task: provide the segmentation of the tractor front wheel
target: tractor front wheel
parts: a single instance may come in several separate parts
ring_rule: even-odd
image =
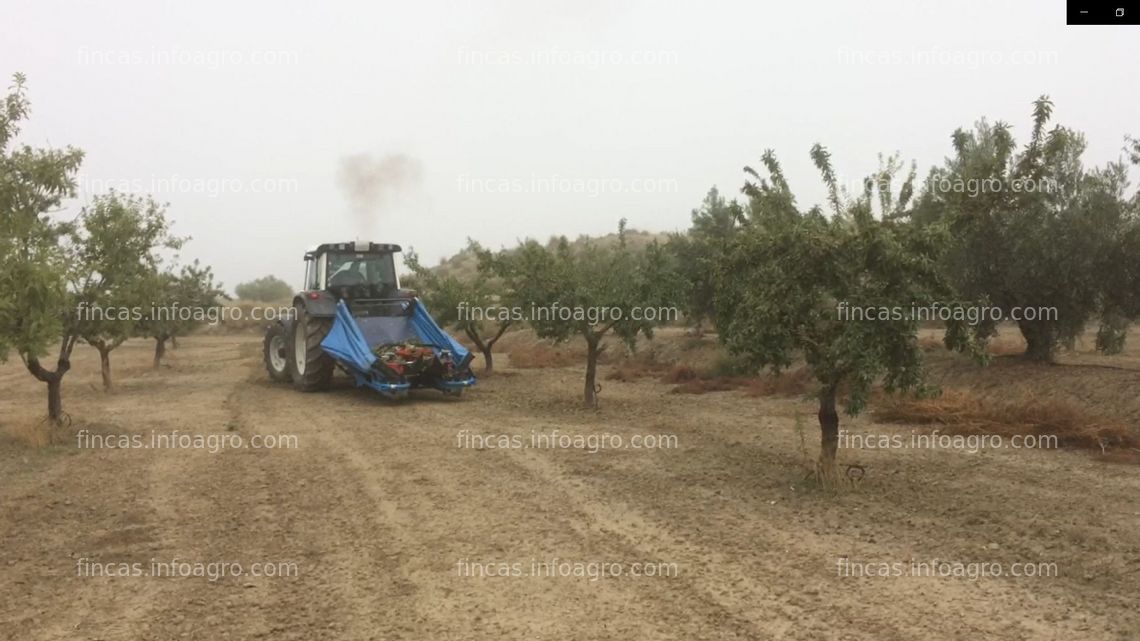
[[[331,330],[333,318],[309,317],[302,302],[294,307],[295,320],[293,324],[287,352],[287,360],[294,387],[300,391],[307,392],[326,390],[330,385],[334,369],[334,361],[321,347],[321,343]]]

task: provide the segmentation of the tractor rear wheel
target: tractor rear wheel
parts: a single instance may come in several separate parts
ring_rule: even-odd
[[[288,334],[285,327],[280,323],[275,323],[267,328],[263,343],[263,360],[270,379],[276,382],[291,382],[291,377],[287,361]]]
[[[295,317],[287,351],[287,360],[294,387],[300,391],[307,392],[326,390],[330,385],[334,369],[334,361],[321,347],[321,343],[331,330],[333,318],[309,317],[302,303],[294,307]]]

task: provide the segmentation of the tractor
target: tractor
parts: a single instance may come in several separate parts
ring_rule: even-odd
[[[264,364],[271,380],[290,383],[302,393],[329,389],[336,368],[345,371],[358,386],[369,387],[390,398],[402,398],[413,388],[434,388],[456,397],[476,381],[470,370],[471,353],[436,323],[413,290],[400,289],[394,257],[401,249],[398,245],[357,241],[321,244],[305,254],[305,288],[294,296],[290,315],[268,326],[263,341]]]

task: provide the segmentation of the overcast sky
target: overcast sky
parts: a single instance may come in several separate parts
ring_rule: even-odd
[[[194,237],[182,254],[212,265],[227,287],[271,272],[298,286],[302,252],[311,243],[363,238],[415,247],[430,264],[462,247],[469,236],[495,248],[525,237],[607,233],[625,216],[635,228],[662,231],[687,228],[690,211],[713,184],[734,196],[742,183],[742,166],[757,163],[764,148],[775,149],[803,205],[821,201],[823,193],[807,155],[813,142],[827,145],[844,180],[854,181],[877,167],[877,154],[898,152],[924,170],[949,155],[949,134],[983,116],[1009,121],[1024,141],[1033,99],[1046,92],[1056,101],[1056,120],[1088,134],[1087,163],[1118,159],[1125,134],[1140,135],[1140,27],[1067,27],[1060,0],[915,1],[707,2],[504,1],[460,2],[210,1],[197,2],[6,0],[0,31],[0,74],[26,73],[33,114],[21,140],[30,144],[79,147],[87,152],[76,207],[111,187],[151,193],[168,204],[178,233]]]

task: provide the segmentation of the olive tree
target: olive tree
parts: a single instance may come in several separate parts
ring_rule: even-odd
[[[673,256],[683,289],[680,297],[684,302],[686,316],[699,332],[705,319],[715,321],[715,289],[713,279],[715,262],[744,219],[744,210],[738,202],[727,200],[714,186],[706,196],[701,207],[691,212],[692,225],[686,233],[671,234],[665,246]]]
[[[1026,358],[1051,362],[1058,346],[1071,345],[1091,320],[1101,319],[1099,347],[1108,351],[1120,348],[1133,304],[1128,300],[1140,294],[1120,287],[1120,274],[1132,271],[1140,256],[1122,251],[1137,217],[1124,195],[1128,177],[1123,163],[1112,163],[1102,168],[1086,168],[1080,160],[1087,144],[1083,134],[1061,126],[1049,128],[1054,104],[1043,96],[1034,103],[1032,126],[1025,147],[1018,149],[1008,124],[981,121],[971,130],[958,129],[952,136],[954,155],[931,173],[917,207],[916,220],[923,224],[942,224],[952,230],[954,240],[944,262],[949,279],[964,298],[985,299],[1008,314],[1016,314],[1018,327],[1027,344]]]
[[[880,382],[888,391],[925,390],[921,353],[917,341],[918,320],[912,313],[862,318],[846,312],[854,307],[907,310],[914,306],[949,301],[950,291],[939,274],[937,258],[948,240],[944,230],[935,226],[919,228],[907,222],[914,173],[903,184],[896,200],[890,183],[898,166],[894,164],[867,180],[864,193],[852,198],[839,188],[828,153],[817,144],[810,154],[827,187],[829,211],[817,206],[801,212],[773,153],[764,153],[765,177],[749,167],[744,192],[749,196],[748,223],[732,240],[716,267],[717,322],[720,339],[730,352],[740,356],[757,369],[768,368],[777,373],[802,359],[817,381],[821,440],[819,471],[824,478],[832,474],[837,453],[839,418],[836,405],[842,400],[849,415],[863,411],[873,386]],[[955,349],[977,348],[964,326],[957,325],[946,336]]]

